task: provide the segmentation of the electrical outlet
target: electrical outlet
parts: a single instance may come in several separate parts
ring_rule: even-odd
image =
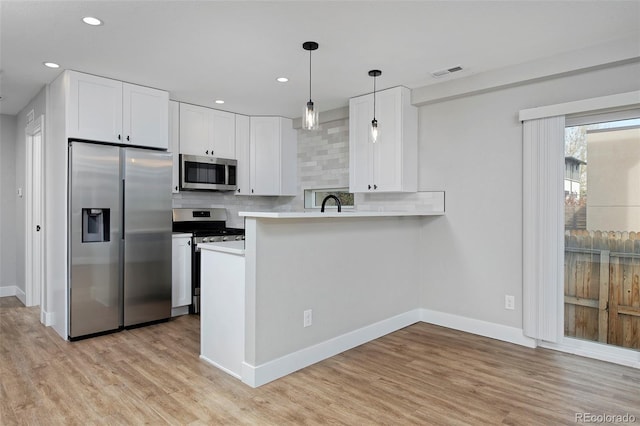
[[[312,325],[312,311],[310,308],[309,310],[305,310],[303,314],[303,327],[308,327]]]
[[[505,309],[510,310],[514,310],[515,308],[515,297],[510,295],[505,295]]]

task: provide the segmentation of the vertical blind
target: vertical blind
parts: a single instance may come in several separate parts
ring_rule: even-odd
[[[523,122],[523,330],[525,335],[532,338],[553,342],[557,342],[563,334],[563,299],[562,294],[563,268],[562,262],[564,225],[563,216],[564,131],[566,118],[562,116],[527,120]]]

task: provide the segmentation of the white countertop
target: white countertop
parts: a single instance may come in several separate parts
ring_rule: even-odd
[[[240,255],[244,256],[245,252],[245,245],[244,241],[226,241],[222,242],[202,243],[198,244],[198,246],[201,250],[205,250],[221,252],[232,254]]]
[[[444,212],[415,212],[403,211],[344,211],[340,213],[334,210],[323,213],[318,211],[294,212],[239,212],[239,216],[243,217],[266,218],[284,218],[288,219],[297,218],[338,218],[371,217],[388,217],[411,216],[435,216],[444,215]]]
[[[192,237],[192,233],[176,232],[172,232],[172,236],[173,238],[190,237],[188,238]]]

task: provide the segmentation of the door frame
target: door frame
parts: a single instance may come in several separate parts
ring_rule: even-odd
[[[44,322],[42,317],[44,294],[44,187],[43,177],[44,173],[44,127],[45,119],[43,114],[28,124],[25,129],[26,151],[26,207],[25,230],[25,286],[26,306],[40,306],[41,316],[41,322]]]

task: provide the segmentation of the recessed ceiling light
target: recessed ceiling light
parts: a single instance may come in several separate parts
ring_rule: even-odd
[[[290,80],[286,77],[278,77],[276,80],[281,83],[285,83],[289,81]]]
[[[82,19],[84,23],[85,23],[92,26],[98,26],[103,24],[103,22],[99,19],[94,17],[88,16]]]
[[[218,99],[214,101],[216,102],[214,103],[219,104],[224,104],[225,102],[224,100]]]
[[[43,62],[43,65],[49,68],[51,68],[56,69],[60,67],[59,64],[51,62]]]

